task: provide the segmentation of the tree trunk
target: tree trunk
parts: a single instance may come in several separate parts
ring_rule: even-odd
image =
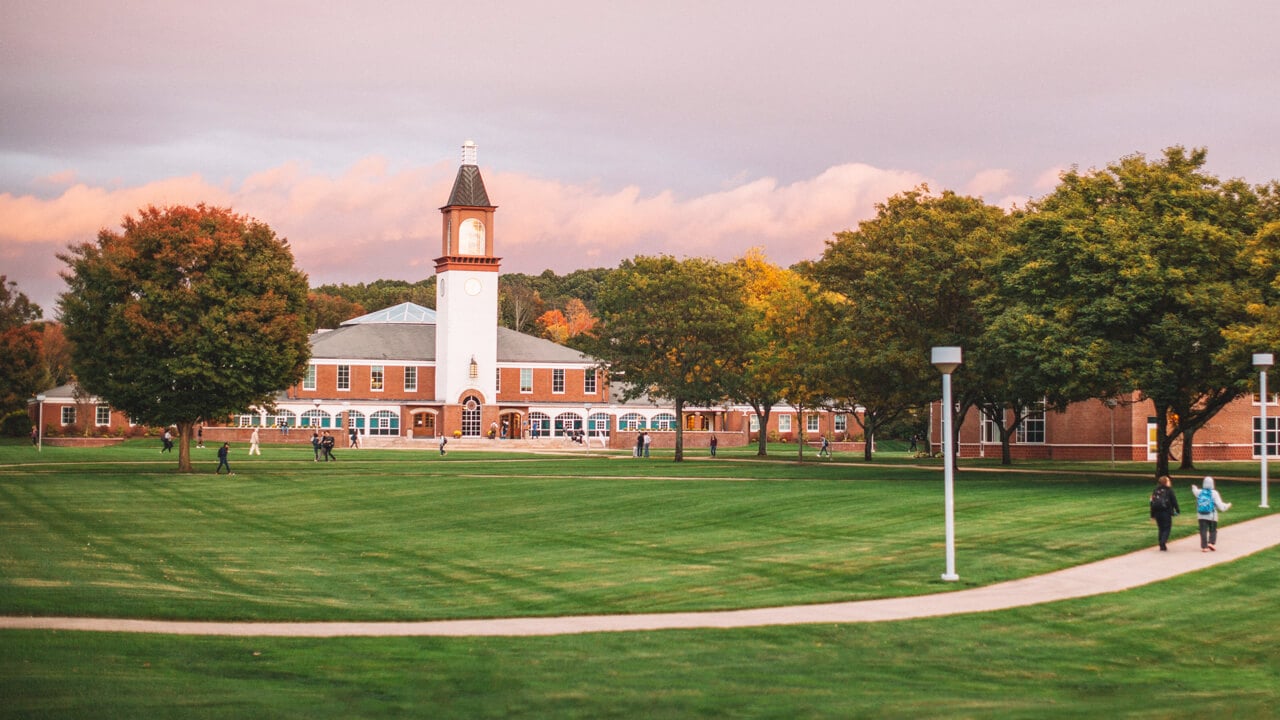
[[[674,462],[680,462],[683,460],[683,428],[684,424],[683,413],[684,403],[683,399],[676,398],[675,403],[675,412],[677,420],[675,434]]]
[[[1182,432],[1182,452],[1180,466],[1180,470],[1194,470],[1193,449],[1193,436],[1196,430],[1187,426]]]
[[[1156,410],[1157,438],[1157,454],[1155,476],[1158,478],[1169,474],[1169,463],[1171,439],[1168,435],[1166,427],[1167,417],[1167,409],[1157,404]]]
[[[757,456],[767,456],[767,435],[768,421],[771,414],[771,406],[765,406],[762,413],[757,411],[757,416],[760,420],[757,442],[758,446]]]
[[[190,444],[193,434],[194,423],[189,421],[181,421],[177,423],[178,433],[178,451],[179,472],[193,472],[190,454]]]
[[[798,426],[797,433],[798,459],[803,461],[806,437],[805,433],[804,414],[803,407],[797,405],[797,418]]]

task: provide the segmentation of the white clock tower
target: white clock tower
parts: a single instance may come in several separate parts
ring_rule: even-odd
[[[497,347],[499,257],[494,256],[494,206],[490,204],[476,161],[476,145],[469,139],[463,146],[462,161],[447,204],[442,207],[442,255],[435,260],[437,278],[435,399],[445,406],[446,422],[443,431],[452,433],[458,406],[462,406],[461,427],[464,435],[480,434],[481,406],[488,406],[483,417],[496,416],[497,406],[495,374]]]

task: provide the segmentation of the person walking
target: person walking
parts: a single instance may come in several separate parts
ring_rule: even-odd
[[[634,456],[638,458],[642,457],[644,450],[644,440],[645,434],[642,432],[637,435]]]
[[[204,448],[203,441],[203,425],[200,425],[197,430],[197,448],[202,449]]]
[[[446,455],[446,446],[448,441],[446,436],[443,434],[441,434],[439,442],[439,452],[441,456]]]
[[[311,439],[311,443],[313,447],[314,461],[318,462],[320,458],[321,446],[321,440],[318,431],[313,431]]]
[[[646,431],[643,435],[643,455],[646,459],[650,457],[651,435]]]
[[[831,454],[829,439],[824,435],[821,439],[821,443],[819,453],[819,457],[826,457],[830,460]]]
[[[1203,488],[1198,488],[1193,483],[1191,487],[1197,503],[1197,513],[1202,552],[1216,551],[1216,543],[1219,511],[1228,511],[1232,504],[1224,502],[1221,496],[1215,488],[1215,479],[1207,475],[1203,480]]]
[[[336,457],[333,453],[336,441],[330,432],[326,431],[321,440],[321,447],[324,457],[325,462],[336,461]]]
[[[173,448],[173,435],[167,427],[162,434],[162,448],[161,453],[167,452],[171,452]]]
[[[358,437],[357,430],[354,426],[350,427],[348,432],[349,438],[349,449],[358,448]]]
[[[252,431],[250,439],[250,447],[248,453],[250,455],[261,455],[259,443],[260,437],[258,428],[255,427]]]
[[[218,464],[214,474],[220,474],[221,468],[226,467],[229,476],[234,474],[229,466],[228,458],[229,454],[229,443],[226,442],[217,450]]]
[[[38,446],[40,439],[39,434],[39,430],[38,426],[33,426],[31,432],[31,441],[33,446]]]
[[[709,442],[710,456],[714,458],[717,454],[718,440],[716,436],[712,435]]]
[[[1170,477],[1166,475],[1160,477],[1150,496],[1150,517],[1156,522],[1158,530],[1158,543],[1160,551],[1167,551],[1167,545],[1170,535],[1173,517],[1181,513]]]

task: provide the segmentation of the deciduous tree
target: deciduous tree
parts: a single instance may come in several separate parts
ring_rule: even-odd
[[[69,268],[63,273],[69,289],[58,299],[66,335],[73,344],[73,366],[80,384],[129,416],[152,426],[177,425],[180,440],[179,470],[190,471],[189,443],[195,422],[222,418],[256,404],[269,403],[277,392],[302,379],[309,356],[306,316],[307,277],[295,267],[289,246],[266,225],[221,208],[190,207],[147,208],[123,220],[123,232],[102,229],[95,242],[79,244],[60,256]]]

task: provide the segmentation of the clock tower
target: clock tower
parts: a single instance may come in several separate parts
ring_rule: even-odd
[[[436,426],[447,433],[460,428],[464,435],[479,435],[481,431],[481,406],[486,406],[483,418],[497,415],[495,374],[497,346],[499,258],[494,256],[494,214],[496,206],[491,205],[476,160],[476,145],[469,139],[462,147],[462,160],[447,204],[442,207],[442,254],[434,260],[437,277],[435,399],[445,405],[445,422]]]

